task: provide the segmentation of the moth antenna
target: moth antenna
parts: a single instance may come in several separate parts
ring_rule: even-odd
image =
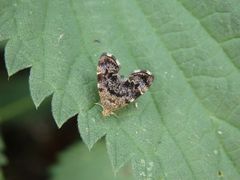
[[[94,104],[100,106],[103,110],[103,106],[99,103],[94,103]]]
[[[112,114],[115,118],[119,119],[119,117],[116,113],[112,112],[111,111],[111,116]]]

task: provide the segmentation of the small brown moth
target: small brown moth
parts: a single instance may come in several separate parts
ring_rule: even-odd
[[[101,104],[103,108],[102,115],[107,116],[114,113],[113,112],[127,105],[132,102],[141,95],[145,93],[151,85],[154,79],[152,73],[147,70],[137,70],[129,75],[128,79],[125,79],[121,76],[118,73],[120,69],[120,64],[116,58],[112,54],[108,53],[103,53],[100,57],[97,68],[97,72],[98,84],[97,84],[100,97]]]

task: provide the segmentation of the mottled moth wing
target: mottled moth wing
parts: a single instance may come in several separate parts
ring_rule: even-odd
[[[97,69],[98,84],[98,88],[100,99],[103,109],[103,110],[102,114],[105,116],[109,115],[115,110],[119,108],[124,106],[124,104],[123,99],[117,97],[115,91],[119,87],[121,82],[120,81],[121,78],[119,77],[118,73],[120,69],[120,64],[116,58],[112,54],[106,53],[104,53],[100,56]]]
[[[154,79],[154,75],[153,77],[152,73],[147,70],[136,70],[129,76],[127,82],[131,85],[129,85],[132,90],[132,97],[133,101],[141,95],[145,93],[152,84],[152,83]]]
[[[106,116],[112,114],[112,112],[127,105],[128,103],[132,102],[146,91],[150,87],[152,83],[154,78],[152,74],[148,71],[144,70],[138,70],[131,74],[127,80],[118,74],[120,69],[120,65],[117,59],[111,54],[107,53],[103,53],[100,57],[98,64],[97,71],[98,83],[98,87],[100,98],[101,103],[103,108],[103,115]]]
[[[109,75],[116,74],[118,73],[120,69],[120,65],[117,59],[111,54],[107,53],[103,53],[100,57],[98,64],[97,70],[97,74],[101,76],[97,76],[100,77],[108,77]]]

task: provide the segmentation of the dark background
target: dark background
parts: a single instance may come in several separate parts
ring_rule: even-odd
[[[51,112],[51,96],[43,102],[37,110],[36,109],[30,97],[28,81],[29,73],[29,69],[23,70],[14,75],[9,78],[5,67],[4,56],[4,50],[0,48],[0,135],[2,136],[5,146],[4,153],[9,162],[3,167],[4,176],[6,180],[43,180],[48,179],[49,175],[48,170],[50,166],[57,162],[57,156],[60,151],[68,147],[68,146],[76,141],[80,140],[80,136],[77,127],[76,116],[67,121],[60,129],[58,129],[53,119]]]

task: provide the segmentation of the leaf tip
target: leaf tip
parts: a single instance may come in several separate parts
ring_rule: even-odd
[[[87,147],[89,151],[91,151],[95,143],[91,144],[85,143],[85,144]]]
[[[41,103],[39,103],[33,100],[34,105],[36,109],[36,111],[39,107]]]
[[[55,119],[56,124],[59,129],[61,128],[64,123],[64,122],[59,121]]]

